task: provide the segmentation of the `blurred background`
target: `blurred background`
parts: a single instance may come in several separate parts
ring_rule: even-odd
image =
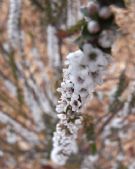
[[[60,167],[54,164],[50,159],[50,153],[52,149],[52,138],[55,127],[58,120],[55,109],[59,95],[56,90],[59,87],[62,80],[62,70],[64,66],[64,61],[68,53],[77,50],[78,46],[75,42],[80,33],[81,28],[83,24],[82,19],[82,15],[80,12],[80,7],[86,4],[88,0],[22,0],[16,0],[18,7],[16,10],[16,21],[13,22],[13,18],[12,11],[14,0],[3,0],[0,4],[0,8],[1,12],[0,17],[0,169],[51,169],[55,168],[76,169],[135,169],[135,31],[135,1],[125,0],[127,8],[123,9],[113,7],[113,11],[117,25],[119,26],[118,37],[112,48],[112,63],[109,67],[105,75],[103,85],[97,87],[92,99],[87,104],[83,111],[84,124],[79,133],[78,138],[78,153],[70,157],[67,163],[64,167]],[[100,156],[94,165],[95,159],[91,158],[91,153],[96,153]],[[15,31],[13,38],[11,35],[13,26]],[[20,39],[16,39],[16,35],[20,35]]]

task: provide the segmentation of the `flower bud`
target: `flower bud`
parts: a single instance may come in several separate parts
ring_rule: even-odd
[[[100,31],[100,27],[98,23],[99,22],[92,20],[94,21],[90,21],[88,24],[87,28],[90,33],[96,33]]]
[[[111,17],[112,13],[109,7],[102,7],[99,11],[99,16],[103,19],[107,19]]]
[[[94,15],[97,11],[98,13],[99,7],[99,5],[97,3],[93,2],[89,2],[88,5],[88,11],[90,16]]]

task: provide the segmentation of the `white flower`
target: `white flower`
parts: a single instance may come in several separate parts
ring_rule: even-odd
[[[76,119],[75,122],[76,125],[81,125],[82,122],[81,119]]]
[[[60,165],[64,165],[65,164],[67,160],[67,156],[65,156],[62,154],[61,153],[61,149],[58,145],[58,147],[54,149],[53,150],[51,153],[51,160],[52,158],[54,162]]]
[[[100,71],[96,71],[98,72],[92,72],[91,74],[92,78],[95,83],[96,84],[101,85],[103,82],[102,76],[102,72]]]
[[[57,114],[57,117],[60,119],[65,120],[66,119],[66,115],[64,114]]]
[[[75,51],[77,52],[70,53],[67,57],[67,59],[69,62],[68,61],[69,65],[72,64],[76,64],[77,62],[77,64],[81,63],[81,62],[84,57],[84,55],[82,51],[80,50]]]
[[[87,63],[89,64],[89,68],[91,72],[94,72],[100,69],[100,67],[103,67],[108,65],[109,61],[108,56],[99,49],[98,48],[94,48],[93,46],[89,44],[85,44],[83,47],[84,53],[86,57],[87,55]]]
[[[88,89],[83,88],[82,87],[79,91],[81,98],[86,98],[89,94],[87,90]]]
[[[58,110],[60,108],[61,110],[62,108],[65,113],[67,107],[69,104],[68,98],[67,100],[62,94],[61,99],[62,100],[59,100],[57,105],[56,108],[58,107]],[[57,112],[60,113],[62,112]]]
[[[81,105],[81,103],[78,99],[72,98],[71,99],[71,100],[70,104],[72,108],[72,111],[78,112],[79,109]]]
[[[113,31],[111,30],[105,30],[103,31],[102,31],[99,37],[98,42],[101,47],[106,48],[110,48],[112,45],[114,41],[116,36],[115,35]]]

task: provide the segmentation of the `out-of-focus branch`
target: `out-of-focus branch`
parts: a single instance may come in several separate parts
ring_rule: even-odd
[[[31,144],[35,145],[40,144],[40,142],[36,133],[33,132],[28,130],[29,129],[24,128],[21,124],[14,120],[5,113],[0,111],[0,123],[12,126],[16,133],[20,135],[20,136]]]
[[[108,114],[108,118],[106,118],[106,119],[102,126],[97,133],[97,135],[101,134],[104,129],[104,128],[113,118],[119,111],[122,107],[123,109],[124,103],[124,101],[122,101],[121,102],[120,97],[124,91],[127,87],[129,83],[129,82],[125,74],[126,73],[126,69],[124,69],[121,73],[120,78],[119,76],[119,81],[117,89],[114,95],[114,98],[112,102],[109,106]]]

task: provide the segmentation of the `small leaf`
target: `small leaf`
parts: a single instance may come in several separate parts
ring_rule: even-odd
[[[91,146],[91,151],[94,156],[97,152],[96,142],[95,144],[94,142]]]

